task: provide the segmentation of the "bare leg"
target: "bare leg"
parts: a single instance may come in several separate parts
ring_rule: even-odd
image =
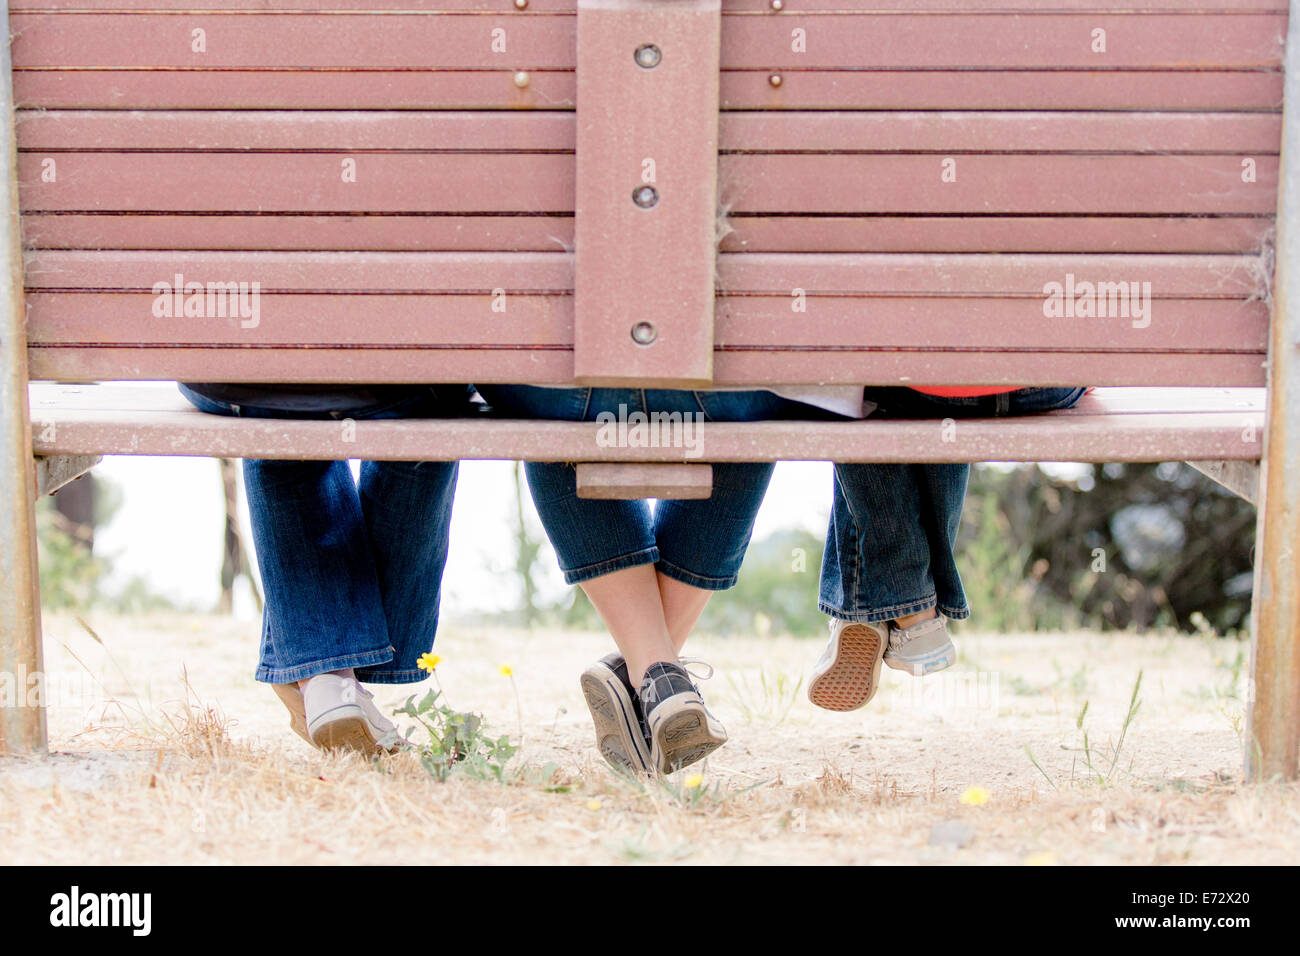
[[[656,572],[653,565],[645,564],[619,570],[582,582],[581,586],[606,625],[628,665],[629,678],[633,687],[638,687],[649,665],[659,661],[676,662],[677,655],[665,618]]]
[[[932,608],[913,614],[904,616],[896,619],[895,623],[901,628],[906,628],[925,620],[937,617],[937,610]]]
[[[657,572],[658,584],[665,620],[674,649],[679,653],[712,595],[712,591],[698,588]]]

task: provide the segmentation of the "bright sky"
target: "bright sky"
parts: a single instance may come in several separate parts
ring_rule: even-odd
[[[112,522],[97,531],[96,551],[112,559],[115,581],[137,574],[145,578],[153,590],[181,602],[204,608],[214,605],[218,596],[223,527],[223,498],[217,462],[207,458],[151,458],[109,457],[94,472],[116,484],[123,493],[123,505]],[[512,570],[514,558],[511,526],[514,496],[512,462],[462,462],[451,534],[450,557],[444,583],[444,615],[451,618],[475,612],[507,609],[515,606],[520,592]],[[755,531],[756,540],[779,528],[802,526],[823,534],[832,486],[829,463],[783,463],[779,465]],[[565,587],[547,545],[547,598],[558,597]],[[245,593],[237,595],[236,614],[253,617],[253,606]],[[241,487],[241,521],[247,534],[248,518]],[[529,501],[529,513],[539,536],[541,530]]]

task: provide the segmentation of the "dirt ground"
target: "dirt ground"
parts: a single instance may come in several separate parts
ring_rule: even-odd
[[[377,762],[316,752],[287,730],[287,715],[271,692],[252,680],[258,626],[212,616],[91,617],[97,640],[75,618],[55,615],[45,620],[52,757],[0,759],[0,863],[752,863],[1235,864],[1300,862],[1300,786],[1240,784],[1248,652],[1242,643],[1200,638],[1120,635],[956,635],[961,657],[955,669],[920,681],[888,670],[878,698],[863,711],[845,715],[818,711],[803,698],[802,684],[822,642],[779,637],[699,638],[689,650],[718,668],[702,690],[732,739],[706,763],[660,785],[628,782],[611,773],[597,756],[576,675],[609,647],[605,635],[448,625],[438,639],[439,680],[453,707],[481,712],[494,732],[524,743],[504,784],[454,775],[438,783],[407,753]],[[381,702],[394,706],[422,687],[376,689]],[[1125,723],[1140,671],[1137,714]]]

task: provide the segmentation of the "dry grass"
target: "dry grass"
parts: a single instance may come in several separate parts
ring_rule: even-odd
[[[251,680],[257,626],[213,617],[95,618],[98,643],[70,617],[46,621],[49,671],[54,675],[51,758],[0,760],[0,863],[600,863],[619,862],[766,863],[1296,863],[1300,854],[1300,787],[1239,785],[1242,673],[1234,666],[1240,645],[1185,638],[960,635],[959,677],[920,682],[889,672],[880,696],[866,711],[840,716],[814,710],[794,689],[821,647],[794,639],[703,639],[691,651],[711,659],[720,672],[704,691],[733,738],[708,764],[699,792],[686,787],[682,775],[665,786],[632,784],[611,774],[595,754],[575,675],[606,647],[603,635],[448,628],[439,639],[440,678],[452,705],[482,711],[496,733],[520,734],[514,692],[497,667],[512,664],[521,694],[524,741],[516,782],[503,785],[458,778],[437,784],[406,754],[379,762],[317,753],[289,733],[278,701]],[[1111,759],[1139,668],[1145,672],[1141,708],[1115,761]],[[960,820],[964,849],[930,843],[933,824]],[[1087,773],[1078,716],[1084,702],[1093,766],[1114,773],[1105,781]],[[991,794],[983,806],[964,805],[960,798],[973,785]],[[395,704],[415,688],[380,689],[380,699]]]

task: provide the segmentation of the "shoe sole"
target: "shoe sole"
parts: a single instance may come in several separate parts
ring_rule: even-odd
[[[815,706],[832,711],[845,712],[863,708],[875,695],[878,688],[885,642],[872,628],[860,625],[848,625],[840,633],[836,657],[824,672],[812,678],[809,683],[808,698]]]
[[[640,733],[639,721],[626,705],[612,683],[619,681],[617,675],[602,665],[598,665],[582,675],[581,687],[595,725],[598,750],[605,761],[617,771],[636,775],[648,773],[648,769],[631,735]]]
[[[922,676],[941,671],[950,667],[955,663],[955,648],[950,641],[946,646],[937,649],[931,653],[913,658],[904,658],[886,654],[884,661],[885,665],[897,670],[918,676]]]
[[[705,758],[727,741],[726,733],[714,724],[702,703],[683,694],[684,699],[670,698],[654,708],[650,729],[652,738],[651,764],[661,774],[670,774]]]
[[[390,750],[376,737],[361,708],[355,705],[345,705],[323,714],[309,730],[310,741],[321,750],[351,750],[368,755],[386,753]]]

